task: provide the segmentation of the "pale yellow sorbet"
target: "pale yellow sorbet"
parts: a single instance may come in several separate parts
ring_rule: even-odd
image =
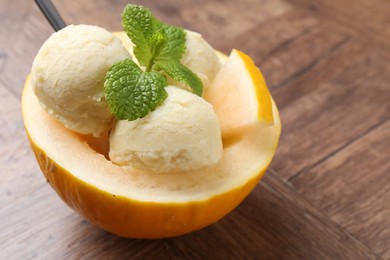
[[[195,73],[196,73],[203,83],[204,87],[208,88],[207,87],[214,79],[221,67],[221,64],[217,55],[215,51],[204,39],[201,34],[194,32],[186,30],[186,50],[181,59],[181,63],[185,65]]]
[[[43,45],[35,58],[32,68],[31,83],[34,91],[44,109],[71,130],[83,134],[91,134],[98,136],[110,128],[113,117],[109,110],[104,97],[104,81],[105,75],[111,65],[117,62],[131,57],[127,50],[123,47],[121,41],[111,33],[100,27],[85,25],[70,25],[52,35]]]
[[[109,156],[112,161],[119,165],[131,165],[134,167],[157,172],[189,171],[217,164],[221,158],[223,149],[219,121],[211,105],[202,98],[186,90],[169,85],[166,89],[168,93],[168,97],[160,107],[143,118],[132,121],[121,120],[117,122],[110,134],[110,149]]]

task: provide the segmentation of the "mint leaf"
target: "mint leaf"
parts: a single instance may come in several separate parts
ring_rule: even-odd
[[[155,64],[156,70],[162,70],[169,76],[173,79],[177,81],[181,82],[191,87],[192,91],[198,96],[202,96],[203,86],[203,85],[199,77],[185,66],[178,61],[172,60],[160,60]]]
[[[158,106],[162,104],[168,95],[165,89],[167,82],[164,76],[157,72],[145,72],[139,68],[137,64],[131,60],[127,59],[111,66],[106,75],[104,84],[105,92],[105,97],[111,112],[120,120],[127,120],[131,121],[145,116],[150,112],[155,110]]]
[[[186,45],[186,35],[185,31],[181,28],[165,24],[158,21],[154,19],[155,29],[157,32],[163,32],[167,39],[167,42],[164,47],[160,54],[156,59],[160,59],[161,60],[165,59],[180,60],[183,55],[185,51]]]
[[[134,44],[134,53],[141,65],[149,68],[149,71],[154,62],[155,59],[171,59],[180,60],[185,50],[185,42],[186,42],[184,30],[178,27],[168,25],[161,22],[154,17],[149,9],[134,5],[129,4],[125,8],[122,14],[122,24],[128,36]],[[157,56],[154,52],[156,42],[154,41],[155,35],[163,34],[166,39],[164,46]]]
[[[126,33],[131,40],[135,46],[134,49],[134,53],[137,58],[139,62],[142,66],[146,66],[151,59],[152,55],[150,45],[150,40],[155,32],[154,27],[154,19],[149,9],[143,8],[142,6],[138,6],[129,4],[124,9],[122,16],[122,24]]]

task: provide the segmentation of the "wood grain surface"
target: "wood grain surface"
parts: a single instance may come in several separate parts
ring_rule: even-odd
[[[0,0],[0,168],[0,259],[275,259],[390,259],[390,10],[390,2],[386,0],[320,0],[316,1],[300,0],[150,1],[132,1],[149,7],[163,21],[199,32],[217,49],[229,53],[232,48],[238,48],[251,55],[263,72],[280,111],[283,127],[279,148],[267,174],[247,199],[224,219],[199,231],[176,238],[153,240],[124,239],[100,230],[83,219],[65,205],[46,182],[38,167],[25,135],[20,109],[20,98],[25,78],[30,70],[33,59],[42,44],[53,31],[32,0]],[[121,30],[120,14],[127,1],[116,0],[80,1],[54,0],[67,24],[94,24],[115,32]]]

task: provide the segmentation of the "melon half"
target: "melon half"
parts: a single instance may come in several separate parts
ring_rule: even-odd
[[[241,133],[223,140],[224,146],[222,159],[216,166],[192,172],[159,173],[143,171],[127,166],[117,166],[107,159],[108,140],[105,134],[99,139],[77,134],[67,129],[41,109],[38,101],[27,78],[22,97],[22,110],[26,131],[33,150],[42,171],[48,182],[67,205],[94,224],[110,232],[124,237],[137,238],[158,238],[176,236],[200,229],[219,220],[237,206],[257,184],[265,172],[272,159],[278,143],[281,127],[277,108],[272,100],[274,124],[268,124],[260,122],[253,127],[244,129]],[[222,62],[226,60],[225,56],[219,54]],[[118,37],[124,39],[124,34],[119,32]],[[130,48],[129,43],[124,43]]]

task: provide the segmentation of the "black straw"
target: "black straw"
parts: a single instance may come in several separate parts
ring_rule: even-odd
[[[36,3],[39,7],[41,11],[49,22],[55,31],[58,31],[63,28],[67,26],[66,25],[64,21],[51,1],[52,0],[35,0]]]

